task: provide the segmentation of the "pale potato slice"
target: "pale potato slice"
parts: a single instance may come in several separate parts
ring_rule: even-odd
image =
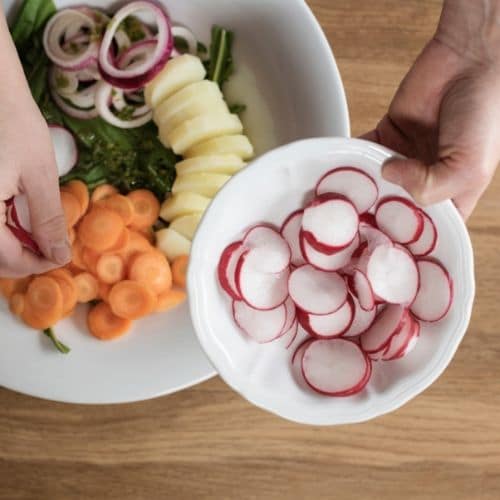
[[[191,241],[193,240],[195,233],[200,221],[203,214],[200,212],[194,214],[183,216],[176,219],[169,225],[170,229],[174,230]]]
[[[187,108],[192,108],[197,106],[204,102],[217,102],[224,101],[223,95],[219,87],[215,82],[207,80],[203,80],[191,84],[183,88],[167,99],[163,101],[154,109],[153,116],[155,123],[159,125],[164,122],[171,120],[173,116],[183,112]]]
[[[170,228],[166,228],[156,232],[156,247],[166,255],[168,261],[171,262],[178,257],[183,255],[187,255],[190,253],[191,245],[191,241],[180,234],[176,231]]]
[[[191,147],[198,143],[214,137],[224,135],[241,134],[243,127],[241,122],[238,116],[233,114],[225,113],[214,114],[208,113],[186,121],[167,134],[160,126],[159,133],[159,139],[164,144],[168,144],[176,154],[181,155]]]
[[[146,102],[153,109],[166,99],[181,89],[190,84],[204,79],[206,75],[206,70],[203,64],[199,58],[190,54],[186,54],[170,60],[163,69],[151,82],[146,85],[144,94]]]
[[[201,172],[212,173],[219,173],[228,175],[232,175],[236,173],[246,165],[241,158],[235,155],[230,154],[226,155],[200,156],[182,161],[176,164],[176,169],[177,175],[181,175]]]
[[[250,160],[254,155],[254,149],[249,139],[244,135],[225,135],[227,136],[216,137],[195,145],[187,150],[184,154],[185,158],[191,158],[199,156],[230,154],[236,155],[240,157],[244,160]]]
[[[167,222],[171,222],[177,218],[197,212],[204,212],[210,203],[211,199],[196,193],[185,191],[172,195],[165,200],[161,206],[160,217]]]
[[[183,192],[193,192],[213,199],[215,195],[231,177],[231,176],[221,174],[203,173],[196,173],[194,174],[186,174],[177,177],[172,189],[172,193],[175,194]]]

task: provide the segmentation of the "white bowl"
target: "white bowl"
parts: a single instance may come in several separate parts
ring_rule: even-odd
[[[210,206],[199,228],[193,245],[188,276],[188,286],[192,319],[202,347],[223,379],[234,389],[255,405],[296,422],[320,425],[344,424],[365,421],[396,409],[431,385],[449,364],[466,331],[470,318],[474,295],[473,255],[470,240],[464,224],[453,204],[446,202],[429,208],[428,212],[436,223],[439,233],[439,242],[434,255],[445,263],[455,282],[455,297],[451,310],[444,320],[435,324],[423,324],[420,340],[412,353],[398,361],[374,363],[373,376],[366,389],[358,395],[345,398],[328,398],[298,386],[290,372],[290,359],[299,338],[288,351],[279,342],[263,345],[256,344],[242,334],[233,321],[229,300],[221,290],[216,275],[216,269],[222,251],[231,242],[237,240],[244,230],[253,224],[264,221],[280,226],[289,213],[303,206],[304,198],[323,174],[333,167],[349,165],[360,167],[372,175],[379,184],[381,195],[406,195],[402,189],[383,180],[380,174],[383,162],[394,154],[390,150],[362,140],[325,138],[300,141],[275,150],[261,157],[231,180],[222,190]]]
[[[349,121],[344,91],[336,65],[325,37],[305,2],[301,0],[162,0],[175,22],[190,27],[202,41],[209,42],[211,25],[216,24],[235,30],[234,60],[237,70],[227,89],[230,101],[248,104],[244,122],[260,153],[295,139],[319,135],[349,136]],[[24,327],[9,313],[4,301],[0,299],[0,385],[27,394],[60,401],[82,403],[115,403],[141,400],[174,392],[212,377],[216,373],[198,344],[191,322],[187,305],[175,311],[137,321],[131,334],[113,342],[103,343],[87,334],[83,313],[57,326],[57,335],[73,349],[68,356],[57,354],[44,336]],[[99,8],[115,10],[118,2],[106,0],[88,2]],[[3,4],[12,20],[14,7],[19,1],[4,0]],[[82,4],[81,0],[67,1],[56,1],[58,8]]]

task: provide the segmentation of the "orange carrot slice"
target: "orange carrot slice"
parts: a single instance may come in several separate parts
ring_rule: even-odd
[[[120,237],[125,226],[121,217],[111,210],[101,207],[94,207],[82,220],[78,229],[78,237],[86,246],[96,251],[102,252],[114,246]]]
[[[189,256],[185,255],[182,255],[173,260],[171,267],[173,280],[174,284],[182,288],[186,288],[186,281],[187,269],[189,260]]]
[[[130,238],[130,231],[126,228],[124,228],[121,234],[116,243],[112,247],[105,251],[106,254],[121,254],[126,249],[129,244]]]
[[[25,293],[29,284],[31,280],[31,276],[27,276],[29,277],[14,279],[10,279],[4,278],[0,279],[0,290],[6,299],[8,299],[15,293]]]
[[[70,244],[71,244],[72,246],[76,239],[76,232],[73,226],[68,229],[68,239]]]
[[[78,291],[74,280],[71,274],[68,270],[61,268],[49,272],[46,275],[55,279],[59,285],[63,298],[63,310],[62,315],[65,316],[69,314],[76,306],[78,299]]]
[[[142,229],[149,228],[158,220],[160,209],[160,203],[153,193],[144,189],[133,191],[126,196],[132,201],[134,208],[134,218],[129,226],[135,229]]]
[[[72,227],[78,222],[80,218],[83,214],[79,200],[69,191],[61,191],[60,194],[62,207],[65,215],[66,221],[68,227]]]
[[[91,196],[91,202],[96,203],[102,200],[111,195],[118,193],[118,190],[113,186],[108,184],[104,184],[95,188]]]
[[[124,279],[125,275],[125,266],[122,258],[117,255],[101,255],[98,260],[96,266],[96,273],[99,280],[106,284],[114,284]]]
[[[63,296],[60,286],[54,278],[46,276],[38,276],[32,280],[27,289],[22,317],[26,324],[34,328],[43,329],[49,328],[55,324],[61,319],[63,312]]]
[[[125,225],[129,225],[132,221],[134,217],[134,206],[131,200],[127,197],[120,194],[114,194],[100,201],[98,204],[115,212],[122,217],[123,221]]]
[[[141,283],[129,280],[125,280],[113,286],[108,297],[109,303],[114,314],[122,318],[133,320],[144,316],[152,312],[156,306],[157,298],[151,289]]]
[[[22,293],[18,293],[16,292],[10,297],[9,302],[9,308],[12,313],[17,316],[21,316],[24,310],[25,299],[25,295]]]
[[[164,312],[173,308],[181,304],[186,300],[187,296],[186,292],[183,289],[173,288],[159,295],[157,300],[157,304],[155,312]]]
[[[87,247],[82,248],[82,259],[85,265],[86,270],[96,275],[96,267],[100,256],[99,252]]]
[[[86,265],[83,259],[83,245],[77,237],[77,240],[73,243],[72,248],[72,260],[70,264],[74,267],[81,270],[87,270]]]
[[[89,205],[90,199],[89,191],[87,185],[83,182],[79,180],[73,180],[63,186],[61,190],[67,191],[74,195],[78,199],[80,206],[82,215],[86,213],[88,209]]]
[[[172,284],[172,274],[167,259],[159,252],[154,250],[143,253],[136,254],[131,260],[129,265],[128,276],[130,280],[136,281],[150,287],[155,294],[160,294],[171,288]]]
[[[153,248],[143,235],[135,231],[129,230],[129,240],[128,244],[124,250],[120,254],[126,263],[136,254],[146,252],[153,250]]]
[[[98,295],[99,299],[105,302],[108,302],[109,294],[111,290],[112,286],[101,282],[99,284]]]
[[[150,244],[154,246],[155,244],[155,234],[152,228],[150,227],[151,228],[142,229],[138,231],[141,235],[145,237]]]
[[[131,328],[132,324],[130,320],[119,317],[115,315],[108,304],[101,302],[91,309],[88,315],[87,321],[89,330],[93,336],[101,340],[110,340],[115,339],[123,335]]]
[[[96,278],[91,274],[87,272],[82,273],[74,277],[74,281],[77,289],[78,302],[83,303],[87,303],[93,300],[97,299],[99,290],[98,282]]]

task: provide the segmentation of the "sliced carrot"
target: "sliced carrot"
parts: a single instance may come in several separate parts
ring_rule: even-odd
[[[67,191],[61,191],[60,194],[62,207],[65,215],[66,221],[68,227],[72,227],[78,222],[80,218],[83,214],[81,206],[79,201],[71,192]]]
[[[65,266],[65,270],[66,268],[70,273],[73,276],[82,272],[83,269],[78,267],[73,264],[73,262],[71,262]]]
[[[135,215],[134,210],[134,206],[131,200],[127,197],[120,194],[114,194],[100,201],[99,204],[115,212],[122,217],[123,221],[125,225],[129,225],[132,221]]]
[[[96,267],[100,256],[99,252],[87,247],[82,248],[82,259],[85,265],[86,270],[96,275]]]
[[[157,304],[155,312],[164,312],[173,308],[181,304],[186,300],[187,296],[186,292],[183,289],[173,288],[159,295],[157,300]]]
[[[61,289],[58,283],[54,278],[46,276],[38,276],[32,280],[27,289],[22,317],[26,324],[34,328],[44,329],[54,325],[62,318],[63,312],[63,297]]]
[[[147,252],[152,250],[153,248],[143,235],[138,232],[129,229],[129,242],[126,247],[120,254],[126,263],[137,253]]]
[[[171,266],[173,281],[174,284],[182,288],[186,288],[186,278],[189,256],[185,255],[181,255],[173,260]]]
[[[152,290],[143,284],[133,281],[125,280],[114,285],[109,294],[108,300],[112,310],[116,315],[122,318],[134,320],[144,316],[150,313],[156,308],[157,298]]]
[[[129,226],[135,229],[142,229],[149,228],[158,220],[160,209],[160,203],[153,193],[144,189],[133,191],[126,196],[132,201],[134,208],[134,218]]]
[[[105,302],[108,302],[109,294],[112,287],[110,285],[100,282],[99,284],[98,295],[99,299]]]
[[[165,256],[156,250],[152,250],[144,253],[138,253],[132,258],[129,265],[128,276],[130,280],[136,281],[150,287],[155,294],[160,294],[171,288],[172,284],[172,275],[169,264]]]
[[[87,272],[82,273],[74,277],[74,281],[76,285],[77,289],[78,298],[78,302],[83,303],[87,303],[93,300],[97,299],[99,290],[98,282],[96,278],[91,274]]]
[[[80,205],[82,215],[86,213],[88,209],[89,205],[90,198],[89,191],[87,185],[83,181],[77,180],[73,180],[63,186],[61,189],[69,192],[75,196],[78,200]]]
[[[152,228],[151,227],[149,228],[143,229],[138,231],[141,235],[145,237],[150,244],[154,246],[155,244],[155,234]]]
[[[49,272],[46,275],[55,279],[60,286],[63,298],[63,316],[65,316],[76,307],[78,299],[78,293],[76,285],[72,275],[67,269],[61,268]]]
[[[101,340],[110,340],[115,339],[125,334],[131,328],[132,324],[130,320],[119,317],[115,315],[108,304],[101,302],[92,308],[89,313],[87,319],[88,327],[92,335]]]
[[[106,208],[100,207],[95,207],[83,217],[78,229],[78,236],[85,246],[97,251],[105,251],[115,245],[120,237],[125,226],[121,217],[116,213]]]
[[[74,267],[81,270],[87,270],[86,265],[83,259],[83,245],[79,239],[77,238],[75,242],[73,243],[72,248],[72,260],[70,264]]]
[[[76,239],[76,232],[73,226],[68,229],[68,240],[72,246]]]
[[[119,254],[126,250],[129,244],[130,238],[130,232],[128,228],[124,228],[120,236],[115,244],[104,253],[109,254]]]
[[[114,284],[124,279],[125,275],[125,265],[123,259],[117,255],[101,255],[98,260],[96,266],[96,273],[99,280],[106,284]]]
[[[17,316],[21,316],[24,310],[25,299],[25,295],[22,293],[15,292],[17,293],[12,294],[12,295],[9,300],[9,308],[12,313]]]
[[[101,200],[105,199],[105,198],[114,194],[118,193],[118,190],[113,186],[108,184],[104,184],[95,188],[91,196],[91,201],[92,203],[96,203]]]
[[[31,276],[17,279],[10,279],[4,278],[0,279],[0,290],[4,297],[8,299],[15,293],[25,293],[29,284],[31,280]]]

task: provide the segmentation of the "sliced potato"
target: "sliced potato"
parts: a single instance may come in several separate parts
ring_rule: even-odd
[[[211,198],[214,196],[231,177],[227,175],[207,173],[196,173],[194,174],[186,174],[177,177],[172,189],[173,194],[184,192],[192,192]]]
[[[185,191],[172,195],[164,201],[161,207],[160,217],[166,221],[171,222],[177,218],[199,212],[204,212],[210,203],[211,199],[196,193]]]
[[[227,136],[216,137],[195,145],[187,150],[183,155],[187,158],[191,158],[199,156],[233,154],[238,156],[245,160],[251,159],[254,155],[254,149],[249,139],[243,135],[225,135]]]
[[[191,108],[199,106],[206,102],[219,102],[224,101],[222,93],[218,85],[214,82],[207,80],[203,80],[191,84],[183,88],[171,96],[160,103],[154,110],[154,120],[158,125],[164,122],[171,120],[173,116],[183,112],[187,108]]]
[[[191,245],[191,241],[180,234],[176,231],[170,228],[160,230],[156,234],[156,245],[158,249],[166,255],[168,261],[171,262],[176,258],[182,255],[187,255],[190,253]]]
[[[181,89],[190,84],[204,79],[206,74],[206,70],[199,58],[190,54],[186,54],[170,60],[163,69],[151,82],[147,84],[144,92],[146,103],[153,109],[166,99]]]
[[[214,114],[208,113],[186,121],[173,130],[166,133],[160,126],[159,133],[160,141],[165,144],[169,144],[176,154],[181,155],[191,147],[198,143],[214,137],[224,135],[241,134],[243,127],[241,122],[238,116],[233,114],[225,113]]]
[[[176,164],[176,169],[177,175],[181,175],[200,172],[213,173],[219,173],[228,175],[232,175],[236,173],[246,165],[241,158],[235,155],[214,155],[212,156],[202,156],[189,159],[180,162]]]
[[[195,233],[200,221],[203,214],[200,212],[197,213],[180,217],[174,220],[169,227],[188,239],[192,241]]]

